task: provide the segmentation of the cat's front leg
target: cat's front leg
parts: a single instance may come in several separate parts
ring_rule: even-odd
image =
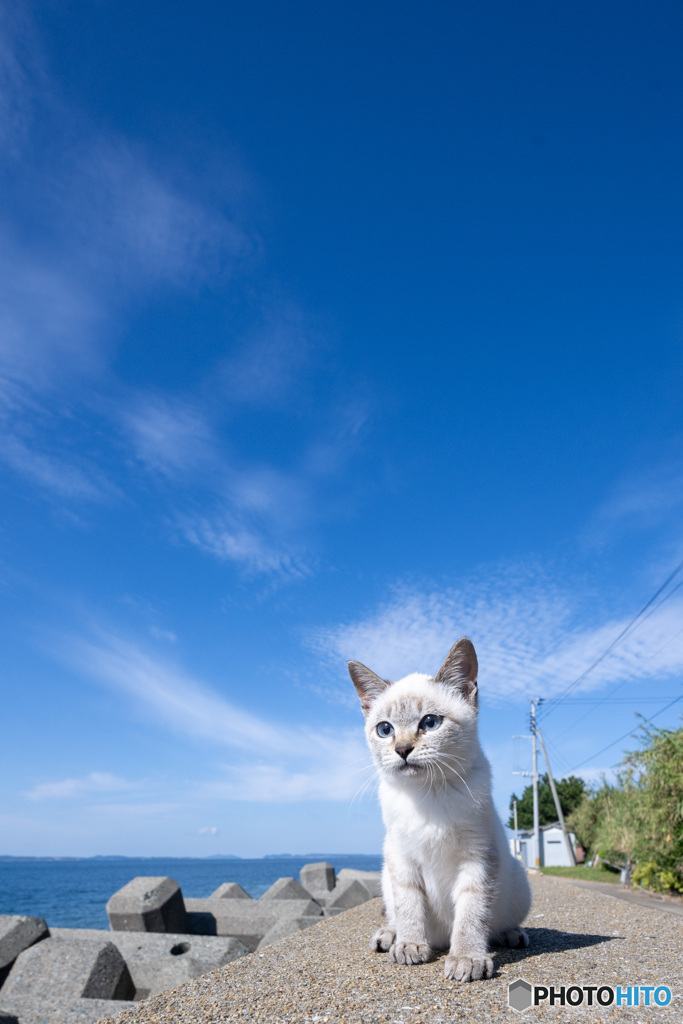
[[[449,952],[445,964],[446,979],[461,981],[472,981],[491,977],[493,973],[493,961],[488,955],[488,938],[491,901],[490,883],[484,864],[473,863],[464,867],[460,872],[453,894],[455,912]]]
[[[426,938],[425,905],[425,895],[420,873],[415,867],[407,863],[393,861],[388,865],[393,905],[393,923],[396,930],[395,939],[389,951],[393,961],[400,964],[409,965],[424,963],[433,958],[434,952]]]

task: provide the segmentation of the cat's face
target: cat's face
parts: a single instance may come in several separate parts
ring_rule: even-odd
[[[476,711],[462,697],[425,675],[413,674],[390,686],[371,704],[366,720],[366,738],[376,764],[385,775],[406,779],[418,777],[437,786],[447,778],[463,774],[469,764],[473,741],[476,737]]]
[[[426,783],[437,786],[457,777],[463,778],[477,745],[477,657],[470,640],[462,639],[454,646],[435,677],[414,673],[395,683],[389,683],[358,662],[349,662],[349,671],[360,698],[366,720],[366,738],[376,764],[385,776],[405,780],[420,778]]]

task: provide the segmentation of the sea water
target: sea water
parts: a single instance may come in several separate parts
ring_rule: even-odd
[[[376,871],[381,869],[381,857],[360,855],[313,855],[306,857],[293,857],[253,859],[180,859],[176,858],[47,860],[0,860],[0,914],[18,914],[43,917],[51,927],[108,928],[105,905],[111,895],[136,876],[168,876],[179,882],[184,896],[207,897],[223,882],[238,882],[253,898],[258,898],[280,877],[298,877],[301,866],[314,861],[328,860],[338,871],[345,867]]]

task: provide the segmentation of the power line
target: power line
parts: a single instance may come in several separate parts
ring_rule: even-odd
[[[543,718],[555,710],[568,696],[597,666],[602,663],[617,646],[639,623],[647,611],[683,568],[683,561],[681,561],[658,589],[629,623],[610,644],[600,656],[565,689],[564,693],[558,697],[549,699],[543,710]],[[670,597],[681,584],[678,584],[663,600],[660,605]]]
[[[607,696],[599,698],[568,698],[569,705],[573,707],[579,704],[601,704],[608,700],[610,704],[627,704],[632,705],[636,704],[661,703],[661,701],[670,699],[670,695],[662,695],[657,697],[639,698],[611,698]]]
[[[594,713],[596,707],[609,701],[609,703],[618,703],[622,700],[626,702],[630,702],[627,698],[621,699],[612,697],[611,694],[613,694],[625,684],[629,680],[625,679],[616,684],[609,693],[600,698],[595,698],[595,705],[586,711],[571,723],[560,735],[564,735],[571,730],[575,729],[576,725]],[[655,656],[677,637],[683,630],[679,629],[666,640],[657,651],[654,652],[653,657]],[[659,608],[664,601],[674,593],[683,583],[679,583],[655,608]],[[642,619],[639,625],[646,620]],[[635,699],[632,703],[638,703]],[[576,700],[576,698],[571,698],[571,700]]]
[[[632,734],[633,729],[629,729],[628,731],[617,739],[600,750],[587,758],[582,762],[571,769],[571,773],[584,765],[589,761],[608,750]],[[649,718],[644,720],[650,722],[655,718],[683,699],[683,694],[671,701]]]
[[[560,762],[560,766],[564,765],[563,774],[568,774],[569,770],[568,769],[569,761],[563,753],[558,748],[554,742],[547,736],[545,738],[555,757]]]

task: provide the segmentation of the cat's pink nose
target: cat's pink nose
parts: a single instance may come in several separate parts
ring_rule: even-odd
[[[407,761],[408,756],[414,748],[413,746],[396,746],[395,749],[396,753],[406,761]]]

